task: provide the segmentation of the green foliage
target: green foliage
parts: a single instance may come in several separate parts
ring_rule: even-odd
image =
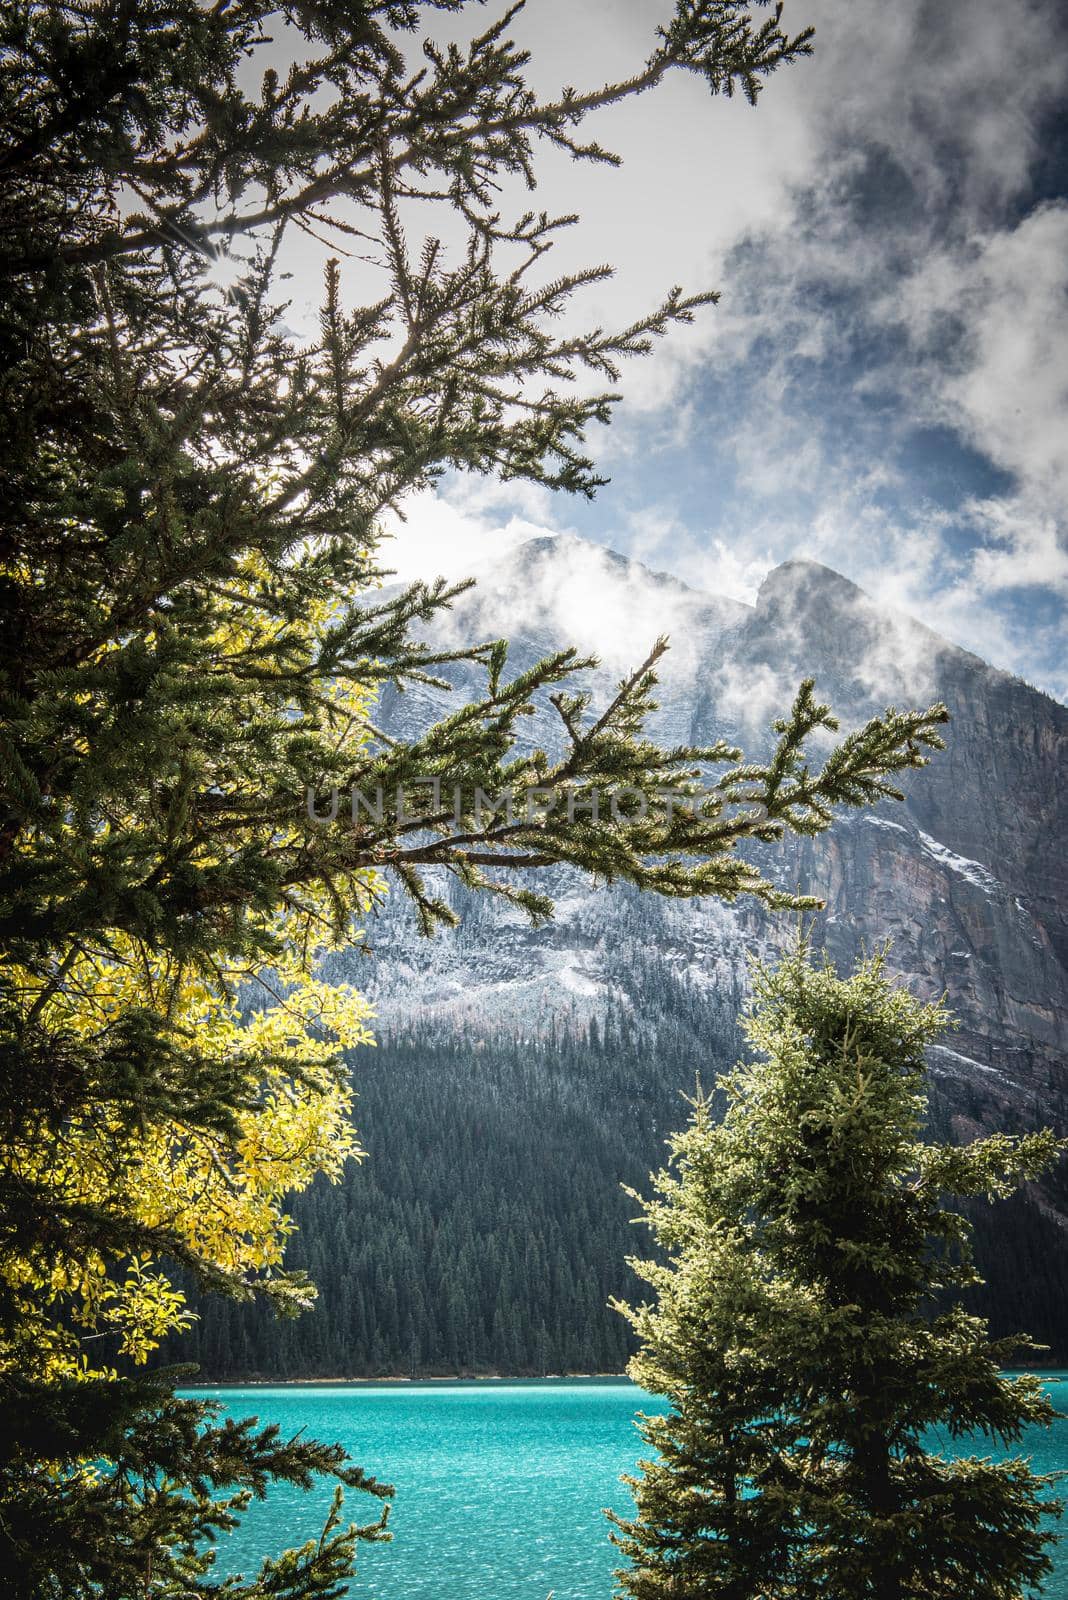
[[[1055,1415],[1036,1377],[1007,1377],[1001,1369],[1013,1354],[1034,1349],[1024,1337],[992,1341],[983,1322],[959,1305],[959,1291],[975,1283],[965,1219],[945,1202],[980,1193],[993,1199],[1045,1171],[1064,1147],[1048,1132],[986,1138],[961,1148],[923,1144],[924,1049],[948,1021],[940,1007],[922,1005],[887,980],[877,957],[843,980],[799,950],[774,971],[759,967],[747,1032],[759,1057],[726,1078],[727,1112],[718,1125],[700,1098],[644,1213],[665,1257],[634,1264],[656,1298],[635,1309],[622,1307],[642,1342],[631,1369],[637,1382],[671,1399],[671,1413],[642,1423],[645,1440],[658,1454],[633,1482],[638,1512],[614,1537],[632,1564],[619,1573],[621,1592],[641,1600],[682,1593],[744,1600],[833,1595],[893,1600],[944,1595],[959,1600],[1012,1600],[1048,1572],[1048,1484],[1019,1457],[947,1459],[930,1447],[930,1428],[957,1440],[975,1433],[1010,1449],[1029,1425],[1048,1423]],[[949,1293],[948,1309],[932,1309],[931,1296]]]
[[[660,645],[600,714],[587,711],[568,651],[511,678],[499,641],[436,654],[413,637],[459,590],[438,582],[379,597],[378,518],[408,491],[458,468],[591,493],[598,480],[581,442],[586,426],[610,415],[619,363],[713,298],[676,291],[628,329],[564,335],[555,314],[607,269],[536,281],[560,218],[499,215],[499,179],[532,180],[538,140],[588,161],[612,158],[576,133],[589,114],[682,70],[753,99],[763,77],[810,47],[738,0],[681,0],[632,78],[542,101],[528,88],[506,15],[464,46],[423,44],[424,65],[413,72],[405,53],[435,12],[462,13],[462,0],[204,4],[197,0],[12,0],[0,18],[0,101],[6,134],[0,200],[0,707],[0,1117],[8,1163],[0,1181],[0,1386],[36,1395],[43,1442],[75,1429],[60,1455],[22,1434],[0,1474],[0,1552],[35,1595],[196,1593],[169,1553],[201,1471],[189,1434],[174,1452],[107,1374],[118,1352],[140,1359],[185,1317],[163,1267],[175,1259],[210,1287],[299,1309],[312,1290],[282,1268],[286,1195],[354,1153],[343,1050],[366,1036],[359,996],[331,993],[315,977],[320,949],[341,941],[393,872],[431,925],[445,913],[421,875],[432,864],[544,914],[546,903],[509,877],[518,866],[560,861],[665,893],[782,896],[736,853],[738,845],[827,826],[833,805],[869,802],[938,746],[943,710],[886,714],[810,771],[804,740],[834,722],[805,685],[771,767],[747,767],[728,749],[661,751],[642,737]],[[559,798],[600,785],[693,798],[702,764],[728,767],[693,815],[635,808],[578,823],[469,817],[412,830],[391,800],[382,817],[323,829],[306,814],[306,793],[396,786],[434,773],[470,792],[547,782]],[[460,657],[485,666],[484,695],[404,747],[378,737],[372,719],[377,686],[425,682]],[[282,263],[293,231],[328,240],[320,336],[302,343],[285,330]],[[138,1450],[138,1471],[97,1484],[100,1435],[69,1401],[69,1382],[108,1386]],[[552,692],[567,737],[564,757],[514,753],[532,698]],[[61,1576],[19,1515],[28,1486],[65,1509]],[[246,1485],[258,1459],[253,1440],[208,1435],[223,1481]],[[348,308],[338,258],[365,255],[379,291]],[[407,232],[436,209],[467,232],[458,253]],[[322,1593],[311,1558],[260,1584],[268,1593]],[[122,1464],[126,1444],[111,1430],[105,1460]],[[572,381],[592,371],[607,387],[586,395]],[[252,984],[259,1003],[243,1013],[237,997]]]
[[[341,1521],[342,1483],[387,1502],[393,1490],[346,1464],[342,1448],[303,1440],[281,1441],[276,1425],[257,1430],[254,1419],[214,1421],[218,1405],[175,1398],[170,1383],[192,1369],[184,1368],[124,1380],[94,1378],[39,1385],[8,1382],[0,1440],[0,1460],[5,1470],[36,1456],[47,1458],[58,1475],[20,1474],[4,1498],[5,1537],[21,1558],[4,1580],[12,1597],[61,1594],[75,1600],[135,1594],[194,1596],[221,1592],[210,1576],[210,1550],[219,1534],[231,1530],[253,1497],[262,1499],[271,1481],[286,1481],[306,1490],[318,1474],[340,1480],[320,1539],[275,1560],[268,1557],[255,1581],[231,1584],[224,1592],[238,1600],[333,1600],[345,1593],[357,1543],[387,1539],[388,1502],[374,1523],[344,1526]],[[86,1450],[98,1457],[92,1475],[79,1471]]]

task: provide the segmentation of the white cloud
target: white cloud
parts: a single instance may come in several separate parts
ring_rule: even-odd
[[[1065,546],[1062,526],[1040,508],[1030,508],[1020,498],[1007,501],[990,500],[975,504],[974,515],[985,520],[988,530],[988,542],[976,553],[973,564],[973,579],[977,589],[986,593],[1027,586],[1046,588],[1068,593],[1068,550]]]
[[[955,298],[965,325],[964,344],[967,354],[962,370],[943,378],[940,398],[947,414],[993,462],[1016,475],[1031,491],[1064,511],[1068,502],[1068,204],[1041,207],[1015,227],[992,232],[976,250],[969,267],[961,267]]]
[[[768,665],[747,663],[743,668],[726,660],[717,670],[710,683],[711,692],[724,727],[742,729],[748,737],[765,733],[774,720],[783,714],[797,688],[795,683]]]
[[[670,512],[654,505],[628,514],[627,552],[647,565],[667,568],[688,585],[713,597],[748,605],[753,604],[760,584],[776,561],[769,548],[751,548],[748,540],[731,541],[709,536],[706,530],[689,528]]]
[[[488,515],[495,508],[492,496],[480,503],[476,493],[466,500],[461,490],[455,500],[427,489],[409,497],[402,508],[405,516],[384,518],[385,539],[381,551],[382,564],[395,572],[397,581],[406,582],[443,577],[453,582],[507,556],[532,537],[556,535],[557,529],[527,519],[513,512],[502,519]]]

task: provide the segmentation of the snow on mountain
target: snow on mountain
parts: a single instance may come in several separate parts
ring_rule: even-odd
[[[601,660],[585,677],[597,704],[664,632],[672,639],[650,732],[664,742],[708,742],[725,735],[756,755],[767,747],[769,721],[786,707],[801,678],[812,674],[848,728],[892,704],[946,700],[952,715],[948,750],[922,772],[907,775],[904,805],[885,803],[874,813],[845,813],[827,836],[786,842],[768,861],[776,880],[826,899],[812,933],[842,963],[890,938],[892,966],[922,995],[946,993],[961,1022],[954,1052],[931,1057],[951,1090],[962,1074],[998,1101],[990,1115],[1068,1103],[1068,871],[1062,846],[1068,820],[1068,710],[908,618],[883,611],[850,581],[814,562],[791,561],[769,573],[753,607],[701,591],[573,535],[535,538],[477,567],[477,583],[433,632],[442,645],[506,636],[515,670],[568,644]],[[398,893],[368,929],[377,957],[357,970],[387,1029],[415,1015],[466,1033],[548,1031],[555,1019],[580,1019],[623,1007],[647,1019],[685,1010],[688,995],[735,1004],[745,990],[748,954],[769,951],[794,931],[796,919],[771,916],[757,905],[666,902],[619,887],[603,888],[562,869],[537,880],[558,901],[556,918],[535,930],[515,910],[449,890],[462,916],[458,929],[422,941]],[[452,696],[430,689],[384,694],[380,718],[387,732],[406,737],[475,688],[472,673],[459,671]],[[540,712],[529,737],[552,742],[556,736],[551,713]]]

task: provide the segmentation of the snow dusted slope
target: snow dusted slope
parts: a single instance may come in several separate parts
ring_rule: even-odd
[[[725,734],[753,753],[766,747],[768,723],[788,702],[801,677],[812,674],[847,726],[893,704],[946,700],[953,716],[949,750],[923,772],[907,776],[907,801],[864,814],[845,813],[829,836],[784,844],[772,866],[780,881],[826,898],[813,933],[843,962],[891,938],[891,964],[923,996],[946,991],[962,1027],[931,1062],[961,1114],[987,1122],[1065,1115],[1068,1098],[1068,869],[1065,861],[1068,710],[912,621],[880,611],[849,581],[811,562],[790,562],[770,573],[753,608],[709,595],[573,536],[531,539],[497,563],[487,562],[439,635],[445,643],[506,635],[515,668],[566,644],[599,654],[602,665],[589,675],[596,703],[665,631],[673,639],[652,731],[661,740],[706,742]],[[551,882],[559,906],[553,924],[536,931],[508,907],[460,899],[461,926],[428,942],[418,938],[399,894],[367,930],[377,958],[358,967],[386,1028],[419,1014],[465,1034],[548,1032],[556,1019],[579,1020],[626,1008],[645,1019],[709,1004],[735,1005],[744,989],[747,951],[770,948],[795,925],[751,905],[665,903],[621,888],[601,889],[562,871]],[[447,696],[420,691],[383,699],[382,722],[393,733],[412,733]],[[548,715],[531,735],[553,737]]]

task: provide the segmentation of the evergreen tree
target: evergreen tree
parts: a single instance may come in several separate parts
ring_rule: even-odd
[[[643,737],[661,642],[597,714],[572,679],[581,663],[567,651],[510,676],[503,641],[435,656],[412,635],[458,592],[439,582],[377,597],[379,514],[450,467],[591,493],[598,482],[581,437],[615,397],[567,387],[583,371],[614,385],[619,363],[712,298],[678,292],[628,329],[562,334],[555,315],[605,268],[537,282],[557,224],[545,214],[499,215],[499,182],[534,178],[535,140],[587,161],[611,158],[577,133],[585,117],[680,70],[755,100],[761,79],[810,48],[739,0],[680,0],[632,78],[542,101],[525,83],[526,55],[507,40],[509,13],[462,46],[423,42],[424,66],[411,71],[406,53],[429,14],[462,12],[465,0],[234,0],[13,0],[0,15],[0,99],[7,141],[0,160],[0,552],[0,1118],[7,1164],[0,1180],[0,1380],[7,1424],[0,1453],[0,1557],[25,1595],[191,1595],[211,1587],[197,1547],[218,1517],[213,1490],[259,1488],[270,1472],[347,1471],[329,1451],[231,1430],[194,1436],[198,1408],[111,1372],[116,1355],[139,1361],[187,1316],[166,1265],[175,1260],[209,1288],[298,1310],[313,1294],[303,1272],[283,1270],[286,1196],[355,1153],[342,1051],[368,1037],[360,995],[318,977],[319,949],[342,940],[392,872],[430,925],[450,914],[423,874],[433,865],[545,915],[548,903],[514,878],[516,868],[562,862],[671,895],[749,893],[790,904],[738,848],[828,826],[833,808],[894,794],[894,774],[923,762],[945,712],[887,713],[810,767],[805,742],[834,719],[803,684],[769,763],[748,767],[730,748],[660,750]],[[485,668],[484,694],[404,746],[375,735],[374,691],[431,679],[458,657]],[[287,331],[279,281],[293,231],[328,240],[320,334],[304,344]],[[246,1592],[326,1594],[352,1552],[341,1532]],[[397,787],[434,777],[461,793],[459,822],[436,810],[417,828],[397,808]],[[385,795],[384,807],[323,827],[305,805],[337,788]],[[561,727],[557,754],[515,740],[537,697],[550,697]],[[379,293],[347,307],[337,258],[356,251],[380,277]],[[407,230],[435,206],[468,232],[457,255]],[[533,811],[480,813],[475,795],[540,789]],[[595,818],[583,805],[594,787],[627,791],[626,801]]]
[[[814,968],[800,949],[776,970],[758,969],[747,1034],[759,1057],[725,1079],[728,1109],[718,1125],[701,1097],[644,1212],[665,1258],[635,1263],[656,1301],[625,1312],[642,1341],[630,1370],[638,1383],[672,1401],[670,1413],[642,1421],[644,1439],[658,1453],[632,1481],[638,1513],[613,1536],[632,1564],[619,1573],[621,1593],[643,1600],[682,1595],[730,1600],[848,1596],[853,1600],[1013,1600],[1048,1572],[1048,1482],[1019,1457],[998,1461],[986,1455],[947,1459],[931,1440],[979,1435],[1006,1448],[1055,1415],[1037,1377],[1007,1377],[1001,1368],[1016,1351],[1034,1349],[1024,1337],[991,1342],[985,1323],[956,1303],[939,1312],[931,1295],[975,1283],[965,1219],[945,1203],[982,1195],[994,1200],[1043,1171],[1062,1148],[1050,1132],[984,1138],[962,1148],[922,1142],[925,1047],[945,1026],[945,1015],[890,984],[877,957],[843,980],[827,965]]]

